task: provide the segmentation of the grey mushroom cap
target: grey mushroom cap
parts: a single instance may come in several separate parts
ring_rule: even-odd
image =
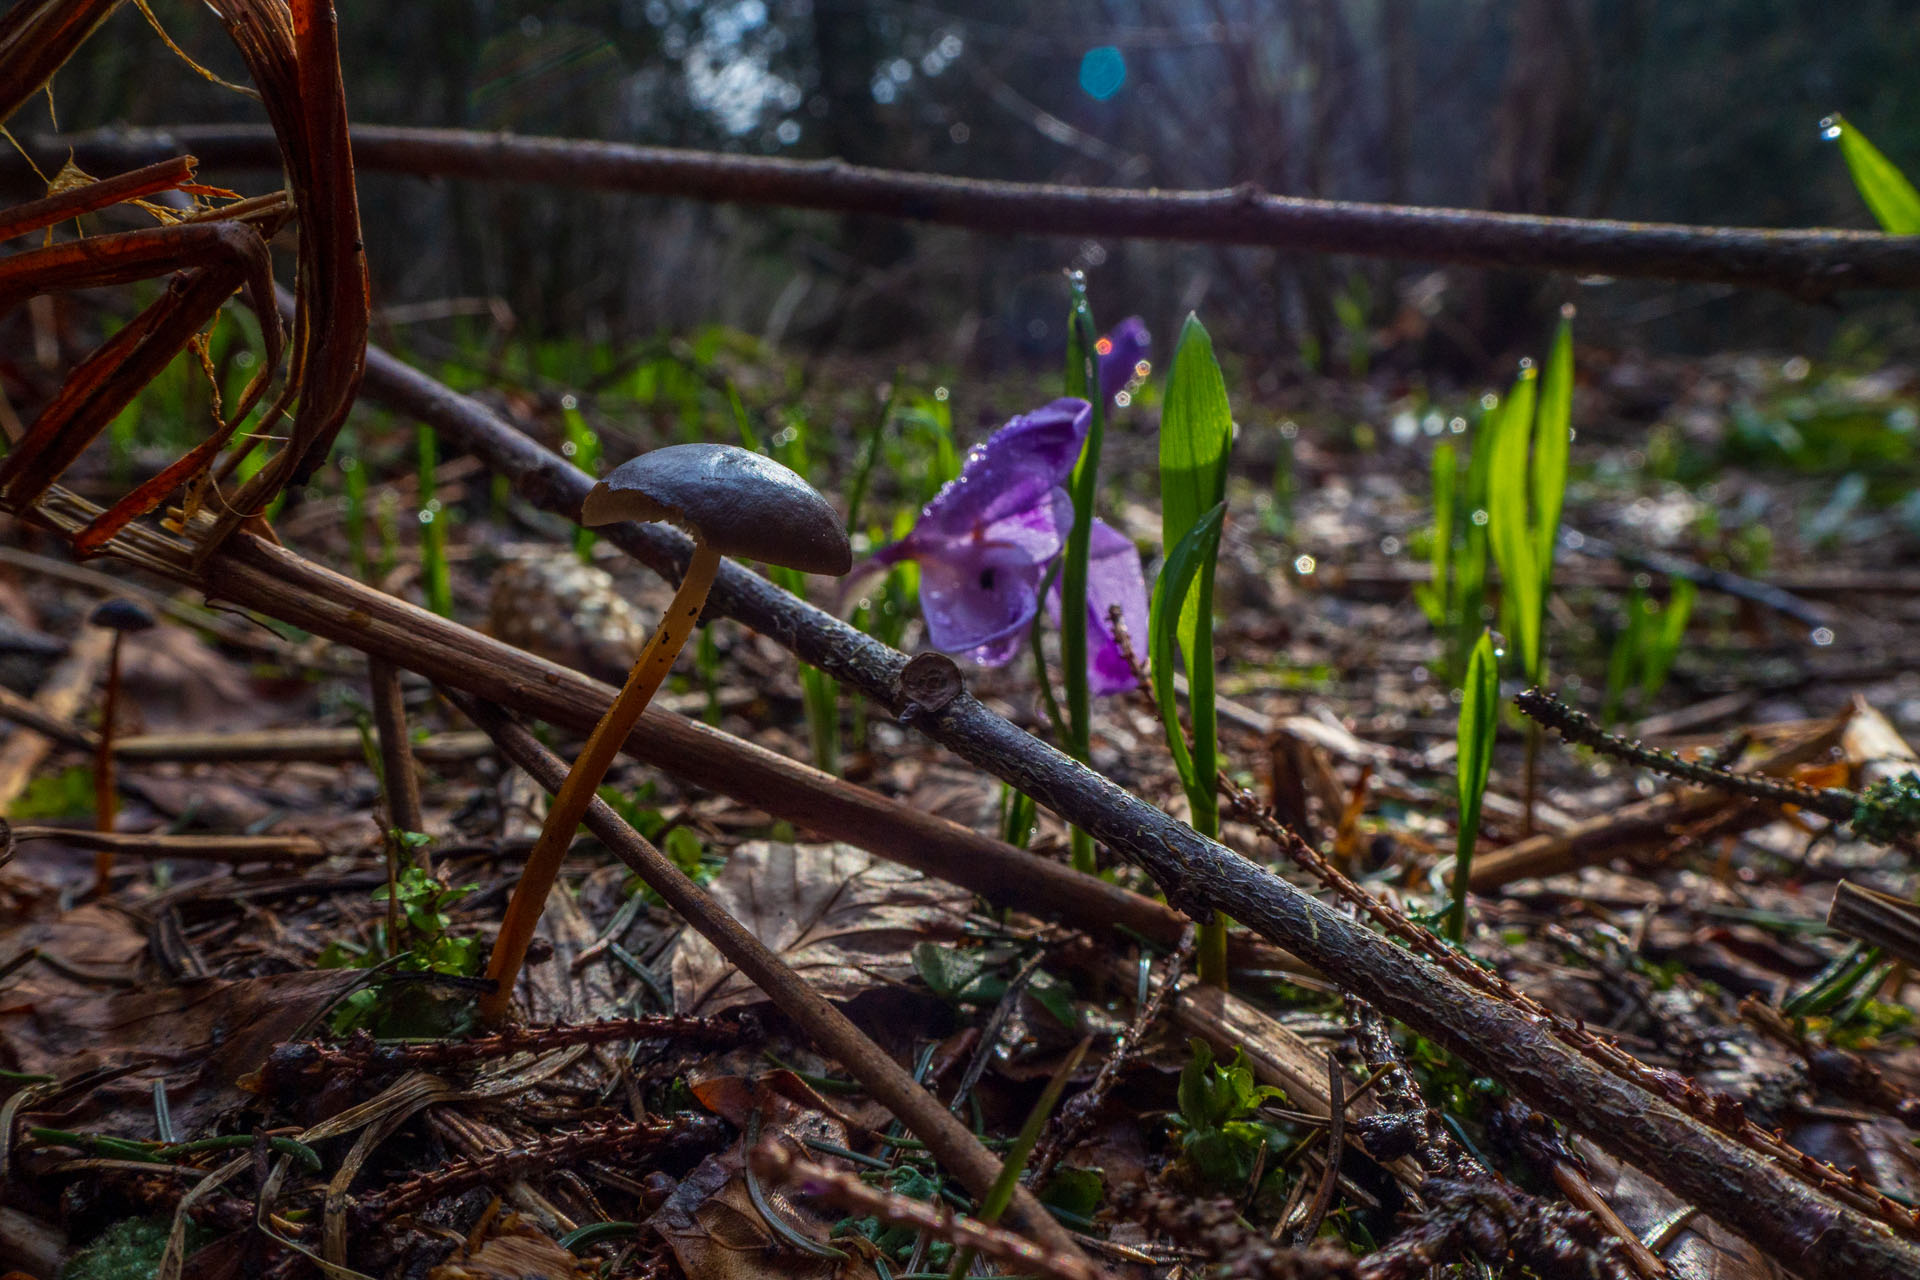
[[[592,527],[626,520],[672,522],[721,554],[831,576],[842,576],[851,569],[851,548],[841,520],[830,504],[795,472],[772,460],[737,446],[699,443],[661,447],[622,463],[602,478],[584,500],[581,522]]]
[[[156,623],[154,616],[140,604],[124,598],[110,598],[96,607],[90,616],[90,620],[93,624],[121,632],[140,631],[152,628]]]

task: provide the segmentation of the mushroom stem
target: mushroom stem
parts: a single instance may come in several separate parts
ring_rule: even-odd
[[[116,630],[111,643],[107,680],[103,698],[100,729],[95,749],[94,769],[95,825],[97,832],[113,832],[117,817],[117,795],[113,749],[114,726],[121,683],[121,651],[124,634]],[[102,895],[107,891],[115,854],[109,849],[102,849],[95,852],[93,893]]]
[[[495,985],[481,1000],[479,1010],[482,1022],[497,1022],[505,1016],[536,925],[574,835],[609,768],[665,678],[698,619],[722,557],[697,537],[691,558],[677,592],[637,660],[623,688],[591,734],[554,799],[501,922],[486,975]]]

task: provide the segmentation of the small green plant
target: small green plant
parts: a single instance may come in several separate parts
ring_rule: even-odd
[[[601,447],[599,437],[587,423],[575,395],[569,393],[562,397],[561,405],[564,427],[564,438],[560,450],[580,470],[590,477],[597,478],[600,469]],[[574,550],[583,563],[590,563],[597,535],[586,526],[577,526],[573,535]]]
[[[1668,604],[1663,608],[1636,582],[1628,602],[1627,623],[1614,639],[1609,659],[1603,722],[1615,723],[1623,716],[1630,694],[1636,694],[1640,708],[1648,707],[1664,685],[1681,645],[1697,594],[1697,586],[1687,579],[1674,579]]]
[[[1037,820],[1037,803],[1031,797],[1004,783],[1001,788],[1000,809],[1001,841],[1025,849],[1032,838]]]
[[[367,522],[366,498],[367,490],[367,464],[358,447],[357,437],[343,433],[339,462],[342,478],[345,509],[344,524],[350,565],[357,580],[364,582],[369,580],[369,564],[366,544]]]
[[[31,780],[5,816],[12,821],[59,821],[91,816],[95,805],[92,769],[84,765],[76,765],[53,772],[41,774]]]
[[[1258,1117],[1261,1106],[1285,1099],[1281,1089],[1257,1085],[1241,1051],[1236,1048],[1232,1062],[1218,1063],[1206,1042],[1196,1038],[1190,1041],[1191,1056],[1181,1075],[1177,1090],[1178,1113],[1170,1120],[1178,1136],[1182,1156],[1199,1183],[1208,1189],[1238,1196],[1245,1192],[1256,1171],[1264,1171],[1262,1187],[1283,1176],[1275,1166],[1285,1138],[1280,1129]]]
[[[1009,988],[1007,968],[1021,957],[1017,948],[998,946],[959,949],[947,944],[915,943],[910,955],[916,972],[936,996],[956,1005],[995,1006],[1003,999]],[[1024,992],[1070,1031],[1081,1031],[1083,1020],[1073,1001],[1072,985],[1040,969],[1030,977]]]
[[[894,379],[887,385],[880,411],[864,436],[852,479],[847,488],[847,527],[850,537],[861,531],[860,518],[875,466],[880,456],[887,428],[893,420],[900,393],[901,377],[897,371]]]
[[[1356,272],[1350,275],[1345,285],[1333,292],[1330,300],[1335,318],[1340,327],[1349,375],[1355,379],[1365,379],[1370,362],[1372,333],[1369,319],[1372,306],[1372,289],[1366,277]]]
[[[719,691],[721,682],[720,657],[713,626],[700,628],[695,647],[695,668],[705,694],[705,702],[702,713],[703,722],[717,728],[721,722]]]
[[[799,672],[804,713],[808,725],[812,764],[824,772],[837,774],[840,750],[840,714],[838,684],[828,675],[814,666],[802,664]],[[773,438],[771,450],[765,448],[732,382],[726,388],[732,417],[743,448],[768,454],[804,478],[812,480],[807,423],[799,414],[790,415]],[[806,574],[785,566],[770,566],[771,578],[781,587],[804,598]]]
[[[1556,335],[1543,380],[1525,363],[1511,393],[1493,418],[1487,494],[1489,539],[1493,558],[1502,575],[1502,614],[1508,634],[1514,640],[1522,670],[1531,684],[1543,683],[1545,672],[1544,621],[1552,584],[1553,559],[1568,471],[1572,374],[1571,313],[1566,314]]]
[[[647,781],[630,792],[610,785],[600,787],[597,793],[625,822],[658,847],[686,875],[700,885],[710,884],[724,860],[708,854],[705,843],[693,828],[674,821],[652,803],[655,797],[655,785]],[[649,903],[659,905],[662,901],[653,890],[635,877],[634,884]]]
[[[1468,657],[1484,623],[1485,590],[1490,557],[1488,527],[1487,492],[1497,414],[1490,396],[1487,412],[1473,434],[1467,466],[1462,478],[1457,448],[1449,442],[1437,445],[1430,463],[1430,483],[1435,516],[1429,541],[1430,581],[1419,588],[1415,597],[1443,643],[1442,671],[1451,686],[1463,681]]]
[[[1920,830],[1920,778],[1911,773],[1901,773],[1877,780],[1858,794],[1851,823],[1856,832],[1866,839],[1889,843]]]
[[[61,1280],[142,1280],[156,1274],[170,1234],[171,1220],[169,1214],[122,1219],[111,1224],[88,1244],[71,1255],[60,1272]],[[212,1234],[209,1230],[188,1222],[188,1250],[200,1247]]]
[[[1232,417],[1224,380],[1206,330],[1192,314],[1183,327],[1166,384],[1160,439],[1160,472],[1164,547],[1168,550],[1150,605],[1150,658],[1155,693],[1167,739],[1188,799],[1194,829],[1211,839],[1219,834],[1219,810],[1216,783],[1218,764],[1213,627],[1214,573],[1224,515]],[[1226,986],[1226,918],[1218,914],[1201,929],[1198,970],[1204,982]],[[1175,703],[1174,672],[1185,671],[1193,743],[1189,749]]]
[[[940,386],[931,394],[917,394],[909,397],[898,411],[904,441],[923,441],[932,447],[931,463],[908,467],[903,465],[892,468],[897,475],[912,475],[917,471],[923,476],[918,502],[930,501],[944,484],[959,474],[962,465],[954,442],[950,398],[946,387]]]
[[[479,971],[483,957],[479,939],[452,935],[449,909],[478,887],[477,883],[450,887],[416,866],[401,868],[393,886],[376,887],[371,896],[377,902],[397,906],[398,936],[391,936],[385,919],[375,925],[371,945],[361,946],[339,938],[326,946],[315,961],[318,968],[384,968],[401,972],[421,972],[468,977]],[[414,1030],[422,1011],[404,999],[393,999],[391,991],[377,986],[359,990],[343,1000],[333,1014],[333,1030],[340,1035],[364,1027],[380,1036]],[[428,839],[420,833],[398,833],[402,843],[415,847]]]
[[[1271,537],[1286,538],[1293,527],[1294,498],[1297,486],[1295,471],[1295,445],[1298,432],[1297,424],[1289,420],[1279,424],[1276,430],[1276,451],[1270,487],[1272,500],[1263,514],[1263,528]]]
[[[1920,193],[1899,169],[1855,127],[1837,113],[1820,121],[1822,137],[1839,144],[1843,159],[1861,196],[1885,232],[1898,235],[1920,235]]]
[[[1498,657],[1490,632],[1483,632],[1470,657],[1461,707],[1458,731],[1457,793],[1459,806],[1459,832],[1450,905],[1446,920],[1446,935],[1458,944],[1464,940],[1467,902],[1473,858],[1499,718]]]
[[[1452,575],[1455,532],[1455,501],[1459,478],[1457,450],[1448,442],[1435,447],[1430,459],[1429,475],[1433,522],[1430,535],[1429,557],[1430,581],[1415,587],[1415,600],[1436,632],[1446,634],[1451,626],[1449,615],[1455,605],[1452,600],[1454,579]]]
[[[1530,363],[1524,365],[1511,395],[1495,416],[1488,474],[1489,543],[1502,575],[1501,610],[1508,636],[1513,637],[1527,681],[1540,686],[1546,679],[1545,620],[1552,589],[1553,563],[1569,464],[1572,378],[1571,307],[1566,307],[1553,343],[1544,379],[1537,379]],[[1531,831],[1540,736],[1537,725],[1528,730],[1524,792],[1526,824]]]
[[[420,548],[423,593],[428,608],[440,616],[451,616],[452,603],[446,532],[447,515],[436,495],[437,437],[432,428],[421,425],[416,433],[418,519],[421,525]]]

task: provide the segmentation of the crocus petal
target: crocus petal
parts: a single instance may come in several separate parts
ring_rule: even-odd
[[[980,541],[1017,547],[1035,562],[1047,562],[1063,548],[1073,520],[1072,500],[1064,488],[1055,487],[1045,500],[986,525],[978,534]]]
[[[955,549],[952,553],[923,559],[920,595],[930,641],[937,650],[966,653],[986,665],[996,665],[1010,658],[1038,610],[1038,588],[1045,569],[1016,546],[979,542]]]
[[[1123,321],[1110,332],[1103,341],[1104,351],[1098,356],[1098,372],[1101,396],[1110,404],[1116,394],[1127,386],[1140,362],[1149,351],[1150,337],[1144,321],[1135,315]]]
[[[1088,675],[1090,691],[1101,696],[1129,691],[1137,686],[1131,665],[1112,628],[1109,611],[1117,603],[1128,635],[1129,646],[1144,668],[1147,654],[1148,602],[1140,556],[1131,541],[1103,521],[1095,517],[1090,535],[1087,596],[1088,620]],[[1057,628],[1060,611],[1060,583],[1057,575],[1048,596],[1049,613]]]
[[[1064,483],[1078,459],[1090,421],[1091,407],[1085,400],[1061,398],[1027,415],[1017,416],[969,452],[960,475],[943,487],[924,509],[914,534],[968,540],[995,522],[1042,505],[1052,491]]]

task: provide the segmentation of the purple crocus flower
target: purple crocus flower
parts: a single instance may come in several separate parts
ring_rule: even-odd
[[[1110,405],[1116,396],[1134,377],[1149,348],[1150,338],[1144,321],[1135,315],[1123,321],[1096,344],[1100,390],[1105,401]]]
[[[1145,664],[1148,622],[1148,600],[1140,556],[1132,541],[1097,517],[1092,521],[1089,551],[1087,594],[1088,675],[1090,692],[1100,696],[1126,692],[1137,686],[1132,666],[1113,629],[1110,616],[1113,605],[1119,605],[1130,647],[1143,668]],[[1060,615],[1061,588],[1057,577],[1049,593],[1049,615],[1057,627]]]
[[[1017,652],[1039,607],[1039,588],[1053,559],[1061,552],[1072,523],[1072,504],[1064,485],[1078,459],[1090,423],[1091,405],[1077,398],[1064,398],[1014,419],[970,452],[960,474],[934,495],[910,536],[875,553],[872,561],[885,566],[908,558],[919,562],[922,576],[921,597],[931,643],[938,649],[964,654],[984,666],[1004,665]]]

